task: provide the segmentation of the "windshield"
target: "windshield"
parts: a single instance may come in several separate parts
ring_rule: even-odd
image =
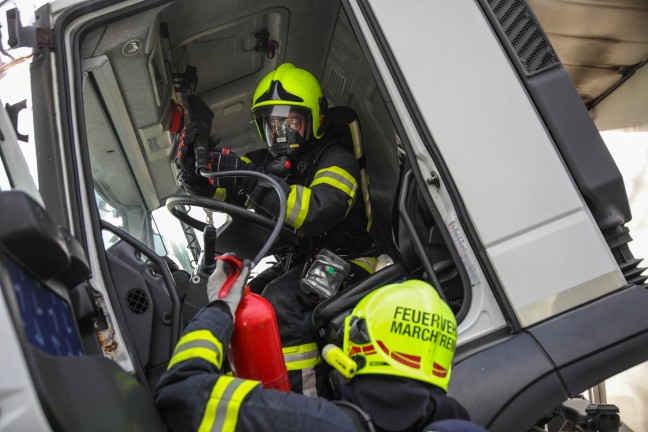
[[[203,239],[201,233],[183,224],[171,214],[165,206],[149,212],[142,207],[118,208],[114,207],[105,200],[95,191],[95,198],[101,219],[127,232],[148,246],[161,256],[167,256],[181,268],[190,273],[196,268],[196,261],[203,248]],[[199,220],[209,222],[218,227],[223,225],[228,219],[225,214],[207,212],[202,209],[186,207],[185,210],[193,217]],[[109,248],[120,239],[111,232],[104,230],[102,234],[105,249]]]

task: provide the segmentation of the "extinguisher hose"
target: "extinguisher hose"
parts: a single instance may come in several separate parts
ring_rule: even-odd
[[[242,177],[246,176],[255,177],[268,183],[276,190],[279,200],[279,214],[276,220],[276,224],[266,242],[251,262],[251,269],[263,258],[267,256],[268,252],[279,236],[286,216],[286,194],[277,181],[267,174],[255,171],[233,171],[211,172],[203,168],[199,173],[204,177],[210,178],[215,177],[226,177],[231,176]]]

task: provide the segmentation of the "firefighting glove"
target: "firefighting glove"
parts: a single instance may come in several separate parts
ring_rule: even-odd
[[[241,261],[230,255],[225,255],[216,257],[216,267],[214,271],[208,279],[206,288],[209,301],[221,301],[227,305],[232,315],[232,319],[235,321],[236,311],[241,300],[243,293],[250,271],[251,262],[248,260]]]
[[[176,164],[179,174],[179,180],[184,190],[190,194],[208,197],[212,197],[215,191],[215,187],[211,184],[208,179],[196,173],[195,142],[199,130],[204,130],[208,127],[202,123],[191,123],[183,129],[180,138],[179,149],[177,155]],[[209,147],[214,147],[217,143],[219,139],[210,139]]]
[[[210,170],[218,172],[231,171],[259,171],[263,172],[262,168],[258,167],[250,161],[241,158],[227,149],[218,149],[210,153],[210,162],[209,166]],[[211,177],[209,180],[211,184],[219,188],[235,188],[238,190],[242,189],[247,195],[254,187],[258,178],[250,176],[229,176],[225,177]]]

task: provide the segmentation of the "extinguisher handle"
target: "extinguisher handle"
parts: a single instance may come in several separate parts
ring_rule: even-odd
[[[219,299],[225,298],[228,294],[231,288],[238,278],[240,276],[243,265],[242,261],[238,259],[231,255],[222,255],[215,258],[217,260],[224,261],[229,267],[230,271],[218,294]]]

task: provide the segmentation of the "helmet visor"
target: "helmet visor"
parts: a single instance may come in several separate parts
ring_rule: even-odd
[[[312,118],[310,110],[304,108],[285,105],[274,105],[255,109],[253,113],[256,122],[262,137],[266,141],[269,150],[274,156],[290,154],[292,150],[298,150],[310,137],[310,133],[312,122]]]

